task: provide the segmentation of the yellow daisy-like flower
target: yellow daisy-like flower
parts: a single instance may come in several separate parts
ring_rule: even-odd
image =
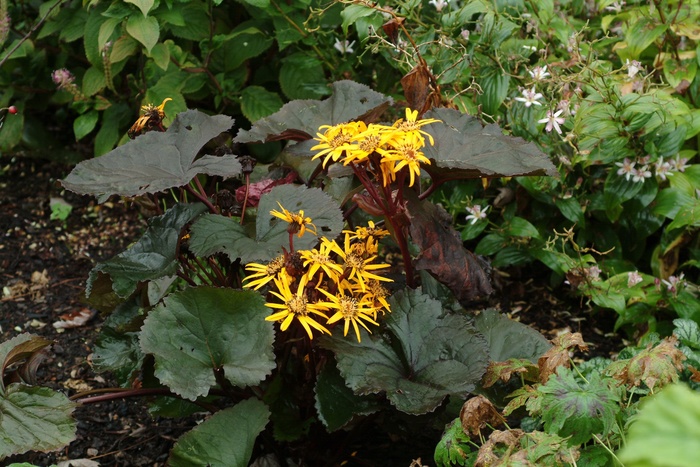
[[[313,158],[314,160],[325,155],[323,162],[324,169],[331,158],[335,163],[343,154],[346,150],[350,148],[354,137],[367,129],[366,125],[362,121],[341,124],[333,126],[329,125],[322,125],[319,130],[327,129],[322,133],[317,133],[318,138],[313,138],[320,143],[311,148],[312,151],[320,150]]]
[[[378,326],[378,323],[372,317],[376,315],[376,311],[370,302],[363,299],[359,300],[354,297],[346,295],[341,292],[337,294],[331,294],[323,289],[319,289],[329,298],[329,302],[322,303],[331,310],[337,310],[328,320],[327,324],[331,324],[344,319],[344,336],[347,336],[351,323],[355,331],[358,342],[361,342],[361,336],[358,324],[364,328],[371,334],[370,330],[364,322],[370,323]]]
[[[389,297],[390,293],[378,280],[371,280],[366,283],[367,289],[365,297],[370,303],[373,303],[375,310],[391,312],[390,306],[386,298]]]
[[[364,242],[365,251],[372,256],[378,252],[378,240],[390,234],[389,231],[375,226],[373,221],[368,221],[368,227],[359,226],[353,231],[344,230],[343,233],[350,234],[350,239],[356,239]]]
[[[400,119],[394,123],[394,127],[399,130],[419,136],[422,134],[428,136],[431,145],[434,145],[433,137],[428,133],[420,129],[423,126],[433,123],[442,122],[438,119],[427,119],[417,120],[418,110],[412,110],[406,107],[405,112],[406,119]]]
[[[161,126],[162,121],[165,116],[164,107],[167,102],[172,100],[172,98],[167,98],[157,107],[152,104],[148,104],[141,107],[143,114],[131,127],[128,132],[129,137],[133,139],[134,138],[145,130],[147,131]]]
[[[306,273],[307,281],[311,281],[318,271],[322,270],[332,281],[336,282],[343,273],[343,267],[331,259],[330,254],[333,251],[332,246],[333,242],[323,237],[320,245],[318,249],[308,250],[304,250],[299,252],[303,261],[303,266],[308,268],[308,272]]]
[[[285,209],[278,201],[278,204],[282,211],[271,210],[270,214],[281,219],[290,224],[290,233],[298,233],[298,238],[302,237],[306,231],[307,225],[313,227],[313,230],[309,229],[314,235],[317,235],[315,225],[311,222],[311,218],[303,216],[305,211],[301,210],[297,213],[293,213]]]
[[[370,124],[367,129],[358,134],[352,139],[352,143],[345,150],[345,156],[342,164],[347,165],[352,162],[361,162],[367,159],[369,155],[375,152],[383,156],[386,152],[385,145],[395,137],[395,129],[384,125],[374,124]]]
[[[250,281],[242,287],[249,288],[253,287],[253,290],[257,290],[273,280],[280,272],[284,270],[284,266],[285,260],[283,255],[281,255],[270,261],[267,265],[256,263],[250,263],[245,266],[246,270],[254,273],[246,277],[243,281]]]
[[[382,158],[382,171],[386,170],[391,174],[391,178],[395,179],[396,174],[404,167],[408,167],[410,175],[410,181],[409,186],[413,185],[416,177],[420,177],[420,164],[423,163],[429,165],[430,161],[421,150],[423,143],[419,134],[415,133],[406,133],[401,139],[394,142],[394,149],[390,151]]]
[[[366,282],[371,279],[382,281],[392,281],[391,279],[378,275],[372,272],[391,267],[387,264],[371,264],[377,255],[366,258],[364,254],[359,254],[350,242],[350,235],[346,233],[344,245],[344,249],[342,249],[334,242],[331,248],[344,260],[345,273],[348,280],[354,279],[359,285],[363,293],[366,289]]]
[[[282,301],[282,303],[266,303],[267,307],[281,310],[265,318],[266,321],[281,322],[280,330],[286,331],[295,318],[305,329],[310,339],[313,339],[313,333],[311,327],[323,333],[331,334],[329,330],[315,320],[314,315],[318,316],[327,320],[328,318],[324,312],[325,308],[320,303],[309,303],[305,291],[305,282],[301,281],[298,286],[296,293],[292,293],[289,281],[289,277],[285,273],[273,278],[278,291],[271,291],[271,293]]]

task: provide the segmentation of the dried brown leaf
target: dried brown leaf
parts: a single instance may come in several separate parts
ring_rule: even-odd
[[[460,413],[460,419],[464,432],[471,435],[476,435],[480,433],[481,429],[485,428],[487,425],[496,426],[503,424],[505,420],[491,402],[483,396],[477,395],[464,403]]]
[[[505,383],[509,381],[514,374],[523,374],[525,379],[529,381],[535,381],[538,379],[539,371],[538,367],[529,360],[525,359],[512,358],[502,362],[490,362],[485,374],[482,378],[482,387],[487,388],[493,386],[499,379]]]
[[[540,357],[538,361],[540,383],[544,385],[552,374],[554,374],[559,366],[570,367],[570,359],[569,352],[576,347],[582,351],[588,351],[588,346],[584,343],[581,333],[571,333],[567,332],[559,336],[552,340],[553,347]]]

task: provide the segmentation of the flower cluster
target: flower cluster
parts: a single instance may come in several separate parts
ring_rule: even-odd
[[[617,162],[614,164],[620,168],[616,171],[617,175],[624,176],[627,181],[640,182],[652,177],[651,167],[649,163],[650,156],[646,156],[633,161],[626,157],[622,162]],[[674,175],[674,172],[684,172],[687,167],[688,159],[677,155],[676,158],[665,161],[660,156],[653,165],[655,173],[661,180],[665,180],[669,177]]]
[[[425,145],[425,135],[429,140],[431,145],[434,144],[432,137],[420,127],[440,120],[428,119],[417,120],[418,111],[412,111],[406,108],[406,119],[400,119],[391,126],[376,124],[366,124],[362,121],[350,122],[332,126],[322,125],[316,139],[319,143],[310,149],[317,152],[313,159],[323,158],[324,169],[330,160],[334,162],[340,161],[345,165],[362,166],[382,180],[383,185],[387,186],[396,180],[399,173],[406,168],[410,177],[410,187],[420,175],[420,164],[430,164],[430,161],[421,150]]]
[[[390,310],[387,300],[389,293],[382,283],[391,280],[381,275],[381,271],[390,265],[374,263],[378,252],[378,240],[390,233],[370,221],[368,227],[359,227],[353,231],[344,231],[344,240],[342,248],[336,241],[321,237],[319,246],[315,249],[286,252],[266,264],[250,263],[245,267],[251,274],[246,277],[245,287],[256,290],[271,284],[270,294],[274,298],[265,305],[276,311],[265,320],[281,323],[281,330],[286,331],[295,320],[304,328],[311,340],[315,331],[331,334],[326,326],[344,321],[344,335],[348,334],[351,324],[359,342],[361,338],[359,325],[371,333],[368,324],[379,325],[376,321],[378,314]],[[301,233],[301,228],[312,224],[302,211],[294,215],[282,207],[282,213],[275,211],[271,213],[285,220]]]

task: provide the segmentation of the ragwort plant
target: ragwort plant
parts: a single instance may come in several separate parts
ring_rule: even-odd
[[[255,164],[255,159],[225,146],[206,146],[231,128],[234,120],[224,115],[209,116],[193,109],[181,114],[162,132],[163,105],[146,107],[135,139],[101,157],[80,163],[62,183],[67,189],[106,201],[112,196],[141,197],[158,213],[141,239],[120,255],[93,268],[85,291],[90,302],[108,316],[92,353],[95,370],[112,372],[123,386],[109,393],[64,396],[46,389],[46,400],[33,395],[29,379],[8,385],[1,403],[18,411],[21,426],[35,433],[36,438],[16,437],[2,456],[29,449],[54,450],[71,441],[76,425],[70,414],[75,403],[89,404],[122,397],[147,396],[153,415],[180,416],[205,410],[214,414],[176,442],[168,461],[173,466],[219,462],[246,465],[252,456],[275,455],[312,463],[344,460],[352,451],[340,441],[366,424],[384,435],[408,429],[412,417],[443,409],[447,397],[457,402],[475,390],[490,360],[501,361],[511,357],[536,359],[549,345],[537,332],[488,310],[475,317],[464,309],[492,291],[486,263],[464,248],[447,212],[426,198],[445,180],[553,173],[554,167],[534,146],[452,109],[436,108],[423,114],[407,108],[393,123],[381,123],[393,100],[352,81],[335,82],[332,96],[324,101],[296,100],[232,138],[239,145],[285,140],[289,142],[273,164]],[[24,334],[3,345],[12,363],[33,355],[48,343]],[[52,419],[37,421],[32,415],[55,405]],[[309,448],[319,435],[327,440],[328,451]],[[15,391],[31,403],[21,406],[12,398]],[[411,452],[396,452],[396,459],[410,460]],[[30,357],[21,368],[32,369]]]

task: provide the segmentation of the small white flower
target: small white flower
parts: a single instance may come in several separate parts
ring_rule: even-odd
[[[609,6],[605,7],[605,10],[614,12],[617,14],[621,13],[622,9],[622,7],[627,3],[624,1],[615,1]]]
[[[523,45],[522,48],[531,52],[537,52],[537,47],[533,46]]]
[[[621,168],[617,170],[617,175],[624,175],[626,180],[629,181],[631,176],[635,173],[635,162],[631,161],[629,158],[625,158],[623,162],[617,162],[614,164]]]
[[[644,165],[638,169],[634,169],[632,176],[632,182],[644,182],[646,178],[651,178],[652,174],[647,165]]]
[[[560,125],[565,122],[565,118],[559,116],[564,112],[561,110],[554,112],[548,109],[547,113],[547,117],[542,119],[538,120],[538,123],[546,123],[545,131],[550,132],[554,129],[557,133],[561,135],[562,131]]]
[[[643,70],[643,67],[640,61],[634,60],[630,61],[629,59],[626,59],[625,67],[627,68],[628,76],[629,78],[633,78],[637,73]]]
[[[681,158],[678,154],[675,159],[671,159],[669,162],[674,170],[680,172],[684,172],[686,168],[688,168],[687,164],[688,160],[687,158]]]
[[[461,38],[465,41],[468,41],[470,36],[470,31],[467,29],[465,29],[460,32],[460,34]]]
[[[628,288],[632,288],[633,287],[637,284],[643,281],[643,279],[641,275],[640,275],[638,271],[633,271],[635,272],[628,272]]]
[[[671,171],[672,167],[669,162],[663,162],[663,158],[659,158],[654,165],[656,174],[658,177],[665,181],[668,176],[674,176],[673,172]]]
[[[542,67],[538,66],[528,71],[528,72],[532,78],[536,81],[540,81],[545,79],[546,77],[550,76],[550,74],[547,70],[547,66],[546,65]]]
[[[535,105],[539,106],[543,105],[537,101],[543,97],[542,93],[537,93],[534,86],[533,86],[531,90],[525,89],[521,92],[523,97],[515,97],[514,100],[524,103],[527,108],[534,104]]]
[[[471,221],[470,224],[474,225],[478,220],[487,218],[487,212],[490,206],[486,206],[482,211],[482,207],[480,205],[476,205],[471,207],[467,207],[466,209],[470,214],[466,218],[467,221]]]
[[[334,48],[342,54],[350,54],[354,53],[353,45],[355,44],[355,40],[351,41],[346,40],[340,41],[337,37],[335,41]]]
[[[429,3],[430,4],[434,6],[438,13],[442,11],[449,4],[449,0],[430,0]]]

